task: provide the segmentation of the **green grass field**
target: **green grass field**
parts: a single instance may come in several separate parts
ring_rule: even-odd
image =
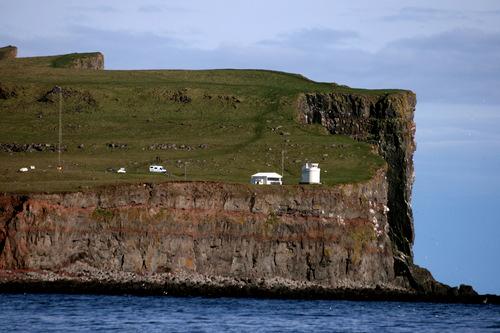
[[[201,71],[175,70],[105,71],[80,70],[52,67],[58,61],[57,57],[39,57],[0,61],[0,143],[43,143],[58,144],[58,94],[46,94],[57,85],[63,87],[63,145],[68,148],[62,155],[64,170],[61,174],[56,169],[58,157],[56,152],[0,152],[0,191],[15,192],[77,190],[110,183],[157,182],[168,180],[185,180],[184,170],[187,170],[186,180],[207,180],[248,183],[251,174],[261,171],[275,171],[281,174],[281,151],[285,150],[284,184],[298,184],[300,176],[300,169],[304,161],[320,162],[322,183],[328,185],[365,181],[385,162],[373,150],[371,146],[343,136],[330,135],[320,126],[298,124],[297,119],[296,100],[300,93],[340,91],[363,94],[385,94],[393,91],[353,89],[329,83],[317,83],[298,75],[262,70],[205,70]],[[165,166],[170,172],[170,176],[150,174],[147,167],[156,161]],[[193,149],[149,150],[153,144],[169,144],[184,145]],[[31,165],[37,166],[35,172],[19,173],[17,169]],[[125,166],[128,174],[118,174],[106,170]],[[108,148],[108,143],[128,144],[126,149]]]

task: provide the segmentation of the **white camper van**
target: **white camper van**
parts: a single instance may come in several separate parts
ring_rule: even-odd
[[[260,185],[282,185],[282,176],[276,173],[272,172],[260,172],[251,176],[251,184]]]
[[[159,165],[150,165],[149,168],[149,172],[156,173],[167,173],[167,171],[163,166]]]

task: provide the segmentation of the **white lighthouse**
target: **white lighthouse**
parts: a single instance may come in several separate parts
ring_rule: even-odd
[[[301,183],[304,184],[321,184],[320,181],[320,172],[319,163],[305,163],[302,168],[302,172]]]

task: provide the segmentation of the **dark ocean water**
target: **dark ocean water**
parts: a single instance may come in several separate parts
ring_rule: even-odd
[[[223,298],[200,298],[66,295],[49,294],[0,294],[0,332],[22,331],[45,332],[96,331],[143,332],[348,332],[500,332],[500,306],[490,305],[476,305],[382,302],[320,301],[277,300]]]

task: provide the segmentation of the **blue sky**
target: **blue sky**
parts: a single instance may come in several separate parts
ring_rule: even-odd
[[[417,126],[416,180],[414,194],[415,226],[416,230],[415,261],[430,269],[437,279],[449,284],[470,283],[480,292],[500,293],[500,219],[496,210],[500,205],[500,67],[500,2],[495,0],[463,1],[459,0],[381,1],[358,0],[344,1],[309,0],[243,1],[239,0],[131,1],[77,1],[59,0],[49,1],[18,0],[0,2],[0,44],[18,45],[20,57],[95,50],[105,53],[107,69],[180,68],[192,69],[211,68],[267,68],[300,73],[314,80],[335,82],[357,87],[378,88],[406,88],[417,92],[418,103],[416,116]]]

